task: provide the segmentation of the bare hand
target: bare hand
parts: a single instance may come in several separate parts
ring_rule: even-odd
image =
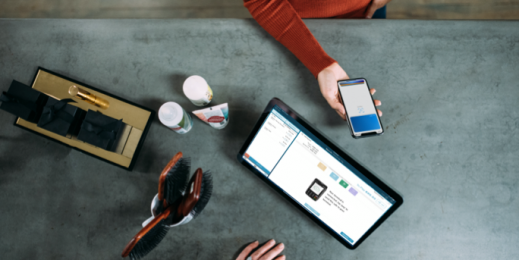
[[[340,67],[338,63],[334,63],[328,67],[324,69],[319,73],[317,78],[321,92],[323,96],[327,101],[330,106],[339,114],[343,120],[346,120],[346,115],[344,106],[341,101],[338,90],[337,81],[342,80],[349,79],[349,77],[344,70]],[[381,102],[378,100],[374,100],[376,106],[380,106]],[[374,89],[369,89],[372,95],[377,91]],[[382,112],[377,109],[379,116],[382,116]]]
[[[367,9],[366,10],[365,16],[367,19],[371,19],[376,10],[377,10],[383,7],[388,4],[391,0],[372,0]]]
[[[284,245],[285,244],[281,243],[276,246],[275,240],[271,239],[271,240],[251,254],[250,257],[254,260],[273,260],[271,259],[280,260],[284,260],[286,259],[284,255],[277,257],[284,249]],[[246,260],[250,253],[259,246],[259,242],[255,241],[247,246],[239,255],[236,260]]]

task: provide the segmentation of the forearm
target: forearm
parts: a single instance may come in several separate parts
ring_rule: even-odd
[[[311,72],[316,78],[318,73],[336,61],[328,56],[292,6],[287,0],[245,0],[245,6],[259,24],[277,40],[281,43],[295,55]]]

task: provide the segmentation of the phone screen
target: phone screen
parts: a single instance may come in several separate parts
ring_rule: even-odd
[[[362,79],[355,79],[351,80],[346,80],[338,82],[341,97],[345,107],[348,118],[352,128],[353,133],[355,136],[359,136],[364,133],[376,132],[377,133],[382,133],[382,128],[367,84],[366,80]]]

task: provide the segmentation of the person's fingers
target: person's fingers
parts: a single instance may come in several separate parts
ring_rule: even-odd
[[[373,2],[375,1],[371,1],[371,2],[368,8],[367,9],[365,16],[367,19],[371,19],[373,15],[378,8],[378,5]]]
[[[338,96],[338,93],[336,92],[326,92],[326,94],[323,94],[323,95],[330,106],[332,108],[340,115],[343,120],[345,120],[345,109]]]
[[[376,89],[372,89],[374,88],[370,89],[371,96],[372,94],[373,96],[376,92]]]
[[[337,102],[335,103],[333,108],[343,117],[344,117],[345,113],[346,115],[345,109],[343,104],[339,102]]]
[[[285,255],[281,255],[283,256],[280,256],[274,259],[275,260],[286,260],[286,256]]]
[[[269,251],[260,258],[260,260],[271,260],[282,252],[284,248],[284,244],[282,242],[275,247]]]
[[[376,106],[380,106],[382,104],[380,100],[374,100],[374,102]]]
[[[335,110],[340,117],[345,121],[346,119],[345,114],[342,114],[340,111],[336,110]]]
[[[377,111],[380,118],[383,114],[381,110],[377,109]]]
[[[338,113],[340,117],[344,120],[346,119],[345,115],[345,113],[346,115],[344,106],[339,100],[335,100],[333,103],[329,102],[330,106]]]
[[[276,240],[272,239],[269,241],[261,247],[254,252],[251,256],[253,260],[261,259],[259,258],[263,255],[275,245],[275,241]]]
[[[256,241],[250,244],[246,247],[243,250],[239,255],[236,260],[245,260],[248,255],[249,255],[252,250],[256,248],[259,244],[259,243],[260,242]]]

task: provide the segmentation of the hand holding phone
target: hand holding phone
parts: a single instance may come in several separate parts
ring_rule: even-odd
[[[341,101],[337,85],[338,81],[349,79],[349,77],[345,71],[341,68],[337,62],[336,62],[322,70],[318,75],[317,79],[321,93],[332,109],[334,109],[341,118],[346,121],[346,116],[345,109]],[[375,100],[376,107],[380,105],[380,101]],[[382,116],[382,112],[378,109],[379,116]],[[371,89],[371,94],[374,94],[375,90]]]
[[[379,115],[375,106],[375,102],[372,97],[370,91],[367,81],[362,78],[356,79],[341,80],[337,82],[339,95],[346,111],[346,118],[353,138],[357,138],[380,135],[384,133],[383,127],[380,120]]]

